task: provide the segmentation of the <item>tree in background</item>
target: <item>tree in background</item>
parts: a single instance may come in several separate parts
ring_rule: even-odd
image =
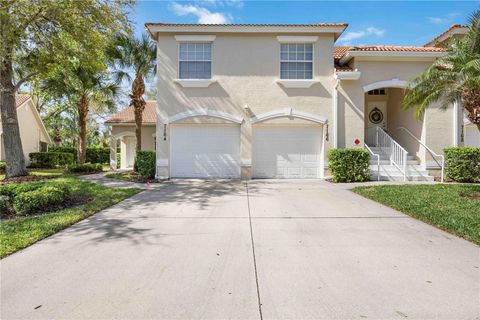
[[[136,129],[136,151],[141,150],[141,134],[143,113],[146,103],[143,97],[145,90],[145,78],[154,75],[156,70],[156,47],[146,34],[142,34],[142,38],[138,39],[128,35],[120,34],[114,40],[108,50],[108,54],[112,61],[113,67],[120,69],[116,73],[117,82],[121,82],[124,78],[132,82],[131,72],[135,75],[131,87],[131,92],[129,96],[131,100],[130,104],[134,106],[134,110]]]
[[[53,71],[60,72],[64,64],[72,60],[81,61],[83,67],[94,68],[103,63],[100,58],[113,33],[129,27],[126,12],[132,1],[99,0],[0,0],[0,107],[6,154],[6,178],[27,174],[18,124],[17,111],[15,105],[15,94],[22,85],[29,82],[34,78],[41,79],[47,74]]]
[[[463,39],[452,39],[453,41],[448,47],[448,54],[444,57],[437,59],[430,67],[410,81],[410,89],[407,90],[403,103],[404,108],[416,107],[417,115],[420,117],[431,103],[439,101],[442,103],[442,108],[446,109],[456,101],[462,101],[463,107],[467,111],[469,120],[480,128],[480,9],[472,14],[469,20],[469,30]]]
[[[106,71],[92,70],[73,63],[73,65],[64,65],[63,72],[51,74],[42,82],[41,86],[43,91],[53,94],[57,94],[59,98],[63,98],[73,102],[76,106],[76,114],[78,122],[78,134],[79,140],[78,144],[79,150],[78,159],[79,163],[84,163],[86,158],[87,136],[87,125],[90,111],[101,113],[108,111],[110,112],[115,109],[115,98],[118,93],[119,89],[118,85],[109,81],[108,75]]]

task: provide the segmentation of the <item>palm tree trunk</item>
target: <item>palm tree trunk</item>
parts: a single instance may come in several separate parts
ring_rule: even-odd
[[[142,76],[139,74],[137,74],[135,79],[132,84],[132,93],[129,97],[132,99],[132,103],[134,107],[135,122],[136,126],[135,130],[136,138],[136,151],[140,151],[142,148],[141,133],[142,129],[143,113],[146,103],[144,99],[143,100],[143,95],[145,91],[145,85]]]
[[[86,157],[86,130],[87,118],[89,110],[88,99],[84,93],[80,98],[78,105],[79,123],[79,151],[78,162],[81,164],[85,163]]]
[[[462,103],[463,107],[468,113],[468,117],[470,121],[474,124],[476,124],[480,131],[480,88],[464,88],[462,94]]]
[[[3,132],[4,146],[6,153],[6,172],[5,177],[7,178],[27,175],[25,160],[19,128],[17,114],[13,81],[13,74],[12,61],[5,57],[3,63],[0,67],[0,104],[1,120]]]

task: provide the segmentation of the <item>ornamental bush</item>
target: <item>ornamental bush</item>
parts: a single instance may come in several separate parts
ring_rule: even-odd
[[[110,163],[110,148],[106,147],[88,147],[86,150],[86,162],[91,163]],[[78,152],[77,148],[73,147],[51,147],[48,152],[54,152],[71,153],[74,158],[74,162],[78,162]]]
[[[94,147],[90,148],[87,148],[86,153],[86,162],[92,163],[96,163],[107,164],[110,162],[110,148],[102,147]]]
[[[6,162],[4,161],[0,161],[0,173],[4,173],[6,170]]]
[[[39,212],[47,211],[61,204],[68,198],[70,193],[67,188],[63,188],[56,186],[45,186],[34,190],[21,193],[15,196],[13,202],[13,207],[17,214],[23,215],[27,215],[32,214]]]
[[[70,165],[67,167],[67,171],[71,173],[95,173],[102,172],[103,168],[102,164],[98,163],[86,163],[84,164],[74,164]]]
[[[453,147],[444,149],[445,156],[446,174],[447,178],[459,182],[480,182],[480,147]]]
[[[136,170],[142,177],[147,178],[154,178],[156,170],[155,166],[156,160],[155,151],[137,151],[135,161],[135,166]]]
[[[361,182],[370,180],[370,171],[369,167],[370,163],[370,155],[368,151],[364,149],[331,149],[328,154],[329,167],[333,176],[333,182]]]
[[[48,168],[65,167],[70,164],[74,163],[74,157],[71,153],[55,152],[35,152],[29,154],[31,162],[31,167],[44,168]]]

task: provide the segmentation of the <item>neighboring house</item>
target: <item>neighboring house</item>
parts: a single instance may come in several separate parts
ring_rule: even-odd
[[[133,105],[130,105],[113,116],[104,123],[111,126],[111,138],[112,154],[111,165],[113,169],[117,168],[115,153],[117,149],[118,143],[120,143],[120,169],[126,169],[133,168],[135,156],[136,143],[135,126],[135,122]],[[142,139],[142,150],[155,150],[155,142],[156,110],[156,101],[147,101],[143,114]]]
[[[18,120],[21,140],[24,154],[27,165],[30,163],[29,154],[33,152],[47,151],[48,147],[52,142],[39,114],[33,103],[31,96],[26,94],[16,94],[15,96],[17,113]],[[5,152],[3,137],[3,130],[0,123],[1,148],[0,146],[0,160],[5,160]]]
[[[401,104],[408,79],[427,68],[436,59],[446,54],[444,49],[437,47],[389,46],[334,46],[348,24],[235,24],[215,25],[147,23],[147,28],[158,47],[156,131],[157,178],[324,178],[327,165],[326,152],[332,148],[356,147],[362,148],[367,146],[382,159],[381,179],[431,180],[428,170],[439,170],[440,158],[430,154],[429,149],[441,154],[444,147],[462,145],[461,137],[462,127],[461,107],[457,104],[444,111],[436,104],[428,108],[422,120],[415,119],[415,110],[402,111]],[[128,132],[134,132],[132,119],[127,130],[112,127],[115,140]],[[113,151],[111,163],[116,164]]]

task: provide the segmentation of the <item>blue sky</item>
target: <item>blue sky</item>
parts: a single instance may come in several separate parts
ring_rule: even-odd
[[[331,22],[348,22],[349,26],[337,43],[347,45],[422,45],[430,40],[448,28],[452,23],[466,23],[469,14],[480,7],[480,1],[325,1],[263,1],[229,0],[169,1],[154,1],[138,0],[135,8],[130,17],[135,24],[137,34],[143,31],[145,22],[206,23],[308,23]]]

